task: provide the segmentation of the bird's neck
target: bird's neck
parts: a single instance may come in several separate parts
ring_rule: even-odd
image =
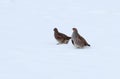
[[[73,38],[76,38],[78,36],[78,32],[74,31],[72,35]]]
[[[55,33],[59,33],[56,29]]]

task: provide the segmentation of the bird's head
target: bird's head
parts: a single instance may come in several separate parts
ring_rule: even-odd
[[[73,32],[78,32],[77,29],[78,28],[72,28]]]
[[[58,32],[58,29],[56,28],[52,29],[56,32]]]

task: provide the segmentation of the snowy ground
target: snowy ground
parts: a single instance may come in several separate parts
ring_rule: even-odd
[[[101,1],[95,0],[58,0],[60,1],[54,0],[0,0],[0,79],[120,79],[120,51],[119,46],[120,42],[120,9],[119,0],[99,0]],[[68,45],[56,45],[56,41],[53,36],[53,28],[56,27],[60,30],[59,31],[64,33],[70,36],[72,33],[72,27],[78,28],[80,34],[91,44],[91,48],[80,49],[76,49],[71,43],[70,41]]]

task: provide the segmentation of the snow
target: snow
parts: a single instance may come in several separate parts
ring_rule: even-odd
[[[94,0],[58,0],[60,1],[54,0],[0,0],[0,79],[120,79],[119,72],[120,74],[120,66],[119,62],[120,58],[119,40],[120,40],[119,34],[120,34],[119,28],[120,24],[120,4],[119,6],[120,1],[118,0],[111,1],[107,0],[102,0],[98,1]],[[72,32],[72,28],[74,27],[78,28],[79,33],[91,44],[91,47],[87,47],[84,49],[78,49],[73,46],[69,40],[69,44],[60,45],[56,45],[58,42],[54,39],[53,32],[53,27],[57,27],[59,31],[68,35],[71,36]]]

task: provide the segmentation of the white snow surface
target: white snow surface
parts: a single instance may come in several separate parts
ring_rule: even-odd
[[[120,42],[120,9],[119,0],[0,0],[0,79],[120,79],[120,46],[119,48]],[[88,41],[91,47],[87,47],[83,49],[76,49],[69,40],[69,44],[57,45],[56,46],[57,42],[54,38],[54,33],[52,28],[57,27],[59,31],[68,35],[71,36],[73,27],[76,27],[81,35]]]

